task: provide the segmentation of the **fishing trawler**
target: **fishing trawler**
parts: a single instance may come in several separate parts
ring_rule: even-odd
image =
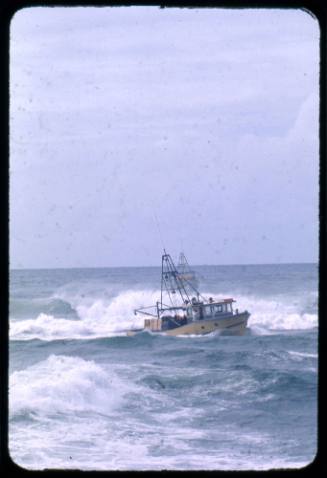
[[[238,309],[233,310],[234,298],[228,298],[221,300],[216,300],[211,297],[207,298],[203,297],[190,281],[189,283],[185,277],[181,279],[180,275],[170,255],[164,250],[162,257],[161,286],[161,293],[160,298],[155,305],[140,308],[134,310],[135,315],[141,314],[150,317],[144,320],[144,328],[140,329],[134,329],[127,331],[127,335],[134,335],[139,332],[148,331],[155,333],[169,335],[202,335],[210,333],[214,331],[219,331],[224,334],[243,335],[246,329],[248,320],[250,315],[248,311],[239,312]],[[164,302],[169,302],[169,305]]]

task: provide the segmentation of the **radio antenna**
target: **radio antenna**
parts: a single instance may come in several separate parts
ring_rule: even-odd
[[[158,230],[160,239],[161,241],[164,252],[166,254],[165,248],[162,236],[160,227],[158,219],[156,213],[154,213],[154,216]]]

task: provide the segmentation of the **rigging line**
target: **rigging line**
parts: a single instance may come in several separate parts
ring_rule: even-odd
[[[190,288],[194,290],[199,297],[201,297],[201,298],[204,302],[208,302],[208,300],[200,293],[199,292],[191,283],[191,282],[186,279],[184,279],[184,280]]]

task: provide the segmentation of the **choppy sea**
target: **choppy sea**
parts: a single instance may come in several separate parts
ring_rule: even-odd
[[[56,468],[90,470],[243,470],[303,467],[314,459],[317,449],[317,404],[318,268],[316,264],[285,264],[281,265],[218,266],[195,266],[200,279],[200,290],[205,295],[216,297],[235,297],[238,310],[246,309],[251,313],[246,336],[221,336],[214,333],[206,336],[172,337],[142,333],[133,337],[126,336],[125,329],[142,326],[144,320],[133,314],[133,309],[157,302],[160,285],[160,267],[88,269],[16,270],[10,271],[9,438],[10,455],[17,464],[28,469]]]

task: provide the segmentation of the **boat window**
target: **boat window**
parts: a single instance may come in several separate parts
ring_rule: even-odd
[[[205,308],[205,315],[208,316],[208,315],[211,316],[213,312],[213,307],[209,305],[208,304]]]
[[[188,306],[186,310],[187,316],[187,317],[191,318],[192,316],[192,307],[190,306]]]
[[[200,318],[200,308],[198,307],[193,307],[193,316],[195,320],[199,320]]]
[[[222,311],[222,304],[217,304],[219,305],[215,305],[215,313],[221,313]]]
[[[225,304],[224,305],[224,311],[228,312],[232,312],[232,305],[231,303],[227,303]]]

